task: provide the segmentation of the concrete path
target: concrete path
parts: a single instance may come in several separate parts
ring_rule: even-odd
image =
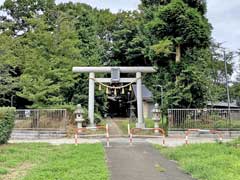
[[[106,148],[107,161],[111,174],[111,179],[114,180],[158,180],[156,179],[163,180],[194,180],[190,176],[181,171],[174,162],[168,160],[162,156],[161,156],[159,152],[153,148],[151,144],[147,143],[136,143],[132,146],[130,146],[126,143],[112,143],[111,148]]]
[[[107,123],[109,124],[109,132],[110,136],[120,136],[118,137],[123,136],[123,134],[121,130],[118,126],[115,121],[119,120],[117,119],[107,119]]]
[[[7,142],[11,143],[48,143],[56,145],[63,144],[74,144],[75,142],[74,138],[62,138],[58,139],[25,139],[20,140],[22,139],[15,140],[17,139],[12,139]],[[146,143],[157,144],[162,145],[162,138],[134,138],[133,140],[133,144],[138,143]],[[171,147],[180,146],[185,144],[185,141],[184,137],[180,138],[175,138],[167,137],[166,140],[166,146]],[[103,142],[101,143],[106,144],[106,139],[105,137],[103,138],[78,138],[78,143],[82,144],[87,143],[98,143]],[[213,138],[206,138],[192,137],[194,138],[189,138],[189,142],[190,144],[195,143],[215,143],[215,139]],[[121,138],[123,137],[115,138],[111,138],[111,135],[110,138],[110,148],[114,147],[115,144],[121,143],[125,144],[129,144],[129,138]],[[223,139],[223,142],[231,141],[233,139]]]

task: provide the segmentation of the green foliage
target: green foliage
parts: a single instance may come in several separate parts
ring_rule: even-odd
[[[4,88],[10,92],[2,91],[3,96],[0,96],[0,101],[8,101],[4,104],[10,105],[9,100],[12,94],[27,100],[28,104],[23,104],[20,106],[26,106],[29,104],[33,107],[53,106],[67,103],[82,104],[87,104],[88,80],[86,74],[72,74],[72,66],[100,66],[103,54],[103,48],[97,34],[97,24],[94,10],[89,6],[80,3],[76,4],[71,3],[56,5],[51,1],[47,2],[39,0],[33,1],[30,4],[26,1],[13,1],[9,0],[4,3],[2,8],[12,19],[16,20],[16,24],[4,17],[4,23],[11,24],[15,28],[13,34],[24,28],[23,34],[11,37],[8,36],[8,30],[4,28],[0,38],[6,43],[1,44],[0,51],[5,56],[0,56],[4,61],[4,66],[10,67],[1,75],[7,77],[1,88]],[[104,111],[104,107],[102,99],[97,100],[97,110]],[[17,69],[18,71],[15,76],[8,72]],[[28,7],[30,11],[24,12]],[[13,82],[19,82],[15,85]],[[6,68],[1,66],[0,69]],[[101,94],[96,95],[101,97]]]
[[[226,61],[227,67],[227,75],[228,79],[230,79],[233,73],[233,60],[234,52],[230,51],[226,51],[226,50],[220,43],[212,42],[211,43],[211,58],[208,64],[209,68],[211,68],[211,70],[210,75],[212,80],[212,84],[210,89],[212,98],[211,97],[211,101],[215,102],[218,101],[227,101],[226,88],[226,82],[225,65],[224,61]],[[230,93],[234,99],[237,99],[234,92],[233,93],[234,85],[231,92],[232,93]]]
[[[164,86],[164,108],[185,107],[204,107],[210,98],[210,94],[207,88],[211,86],[210,70],[209,65],[211,53],[209,49],[211,31],[211,27],[206,18],[200,13],[196,7],[188,5],[185,1],[179,0],[174,0],[170,2],[164,1],[157,1],[161,4],[153,8],[149,7],[142,12],[149,13],[147,9],[151,9],[152,16],[145,17],[144,21],[145,23],[144,28],[148,41],[146,41],[147,46],[151,47],[149,50],[146,48],[147,55],[154,65],[158,66],[158,73],[152,76],[150,81],[146,82],[151,88],[151,84],[159,84]],[[152,88],[156,99],[160,103],[159,94],[160,92],[155,89],[157,88]],[[176,58],[176,62],[174,62],[173,58]]]
[[[173,44],[180,44],[184,48],[191,48],[195,47],[204,48],[209,45],[210,35],[210,26],[207,21],[205,17],[200,14],[194,9],[189,7],[184,3],[180,0],[175,0],[165,6],[160,7],[152,14],[154,15],[152,20],[146,24],[146,28],[149,32],[150,36],[154,39],[158,40],[166,37],[170,40],[171,39]]]
[[[183,0],[183,2],[187,4],[190,7],[197,9],[201,14],[205,14],[206,12],[206,1],[204,0]],[[141,0],[142,4],[142,7],[145,8],[153,8],[157,6],[162,6],[170,3],[172,1],[170,0]]]
[[[18,42],[14,41],[14,39],[4,34],[0,34],[0,41],[2,42],[0,45],[0,63],[1,61],[0,68],[0,85],[1,83],[0,90],[0,106],[5,106],[10,105],[11,97],[11,96],[15,94],[19,86],[19,82],[18,84],[19,79],[18,74],[18,70],[16,66],[17,62],[16,58],[13,54],[15,50],[15,48],[19,48],[18,46]]]
[[[105,158],[104,149],[101,144],[82,144],[77,146],[69,145],[64,145],[54,146],[49,144],[39,143],[30,144],[26,143],[24,144],[13,144],[4,146],[0,146],[1,157],[0,162],[0,179],[6,179],[6,176],[13,172],[18,172],[20,171],[25,173],[17,174],[16,179],[30,180],[35,179],[42,180],[47,179],[51,180],[60,179],[73,179],[80,180],[87,179],[104,180],[109,178],[109,174],[106,163]],[[25,169],[21,169],[22,166]]]
[[[94,123],[97,124],[101,124],[99,123],[103,122],[103,120],[102,116],[100,112],[94,112]],[[83,117],[86,121],[87,125],[88,123],[89,125],[90,121],[88,117],[88,109],[84,108],[83,107],[84,114],[83,112]]]
[[[12,130],[14,126],[15,114],[15,108],[1,107],[0,110],[0,144],[4,144],[7,143],[7,142],[10,137]]]
[[[159,41],[159,43],[152,46],[151,48],[154,52],[155,50],[156,55],[158,55],[162,53],[164,55],[168,55],[172,53],[173,49],[172,45],[173,47],[173,45],[172,41],[171,41],[167,39]]]
[[[225,99],[223,82],[224,78],[224,69],[222,57],[219,53],[219,49],[210,43],[211,31],[211,26],[205,16],[207,3],[203,0],[163,0],[159,1],[153,0],[142,0],[139,11],[124,11],[114,14],[107,10],[99,10],[85,4],[72,2],[56,4],[53,0],[46,1],[42,0],[20,1],[6,0],[1,8],[4,12],[1,17],[0,26],[1,33],[0,38],[0,64],[0,105],[10,105],[11,97],[16,97],[16,103],[18,107],[50,107],[68,104],[81,104],[87,107],[88,97],[88,74],[72,74],[72,66],[151,66],[157,66],[157,73],[146,75],[146,83],[154,92],[155,99],[159,100],[159,94],[152,85],[160,84],[164,86],[164,108],[173,107],[204,107],[209,100],[214,101]],[[105,93],[96,91],[96,111],[102,115],[106,112],[107,100]],[[228,63],[229,76],[232,74],[232,64],[229,58]],[[238,87],[234,86],[233,91],[237,93]]]
[[[5,0],[4,4],[1,6],[1,10],[5,11],[6,12],[8,16],[3,16],[4,20],[9,23],[5,23],[0,27],[4,30],[8,31],[11,35],[18,35],[19,31],[27,32],[31,29],[31,25],[27,22],[29,18],[33,18],[45,12],[50,8],[52,8],[55,4],[54,5],[54,0],[47,0],[49,1],[41,0],[34,0],[30,1],[20,0],[22,1]]]
[[[236,82],[230,87],[230,91],[232,99],[236,100],[239,106],[240,104],[240,82]]]
[[[2,168],[0,168],[0,175],[3,174],[7,174],[8,172],[6,169]]]
[[[116,122],[118,126],[124,134],[127,134],[128,132],[128,127],[129,121],[125,120],[121,120],[123,121],[116,121]],[[145,119],[146,128],[154,128],[154,121],[151,119]],[[166,130],[166,127],[167,120],[166,116],[164,116],[164,120],[162,122],[162,119],[159,123],[159,127],[162,128],[162,126],[164,130]],[[136,122],[134,122],[130,121],[130,128],[135,128],[136,126]],[[146,131],[145,134],[150,134],[148,133],[152,134],[153,131]],[[166,131],[164,131],[166,132],[168,131]]]
[[[171,159],[178,161],[180,166],[188,173],[190,173],[194,178],[198,179],[213,180],[217,180],[240,179],[239,169],[240,163],[240,153],[239,148],[240,138],[230,143],[218,144],[217,143],[211,144],[212,143],[204,144],[194,144],[173,148],[163,148],[159,146],[156,146],[160,151]]]
[[[111,33],[113,44],[112,42],[111,53],[112,53],[110,65],[128,66],[132,66],[145,65],[149,64],[144,57],[144,44],[143,39],[144,37],[140,33],[141,23],[140,19],[140,15],[139,13],[134,11],[135,12],[120,12],[116,14],[116,18],[114,22],[114,25],[112,31],[112,35]]]

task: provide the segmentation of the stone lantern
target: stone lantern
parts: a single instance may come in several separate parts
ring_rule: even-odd
[[[154,124],[154,128],[159,128],[160,117],[161,115],[161,111],[159,107],[159,105],[157,102],[154,106],[154,109],[152,111]],[[159,132],[159,130],[154,130],[155,134],[158,134]]]
[[[75,120],[77,123],[77,128],[82,128],[82,124],[85,120],[84,121],[83,114],[84,112],[81,106],[81,104],[78,104],[76,110],[74,112],[75,116]]]

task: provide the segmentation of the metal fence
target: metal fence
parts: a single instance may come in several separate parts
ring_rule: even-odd
[[[172,130],[185,130],[191,128],[209,129],[230,130],[230,129],[235,130],[240,130],[240,109],[230,109],[232,110],[224,109],[169,109],[168,112],[168,117],[169,129]]]
[[[53,131],[60,130],[66,130],[67,116],[67,110],[65,109],[17,109],[16,112],[15,122],[15,126],[14,129],[34,130],[55,130]]]

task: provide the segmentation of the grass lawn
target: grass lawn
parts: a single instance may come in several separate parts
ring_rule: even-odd
[[[120,121],[116,121],[116,122],[118,126],[122,131],[124,134],[128,134],[128,124],[129,122],[127,120],[124,120]],[[151,119],[145,119],[145,123],[147,128],[153,128],[154,126],[154,121]],[[133,128],[137,127],[136,126],[136,122],[130,122],[130,127]],[[160,122],[159,125],[159,127],[162,127],[162,122]],[[164,123],[166,123],[166,116],[164,119]],[[149,132],[146,132],[146,134],[149,134]],[[144,132],[143,134],[145,134]]]
[[[162,154],[166,155],[170,159],[178,161],[179,164],[186,172],[191,174],[195,178],[201,180],[240,180],[240,138],[232,142],[222,144],[214,143],[198,144],[186,145],[179,147],[171,148],[167,148],[156,145],[156,147]]]
[[[103,146],[100,144],[84,144],[76,146],[72,145],[62,145],[56,146],[48,144],[42,143],[24,143],[22,144],[12,144],[4,145],[0,146],[0,179],[3,180],[7,179],[26,180],[94,180],[105,180],[109,179],[109,174],[105,160],[105,154]]]
[[[180,124],[179,123],[178,128],[186,129],[191,128],[210,129],[227,129],[227,127],[234,130],[235,129],[240,129],[240,120],[231,120],[231,126],[227,120],[219,120],[205,121],[205,122],[200,120],[196,121],[192,120],[185,123]]]

